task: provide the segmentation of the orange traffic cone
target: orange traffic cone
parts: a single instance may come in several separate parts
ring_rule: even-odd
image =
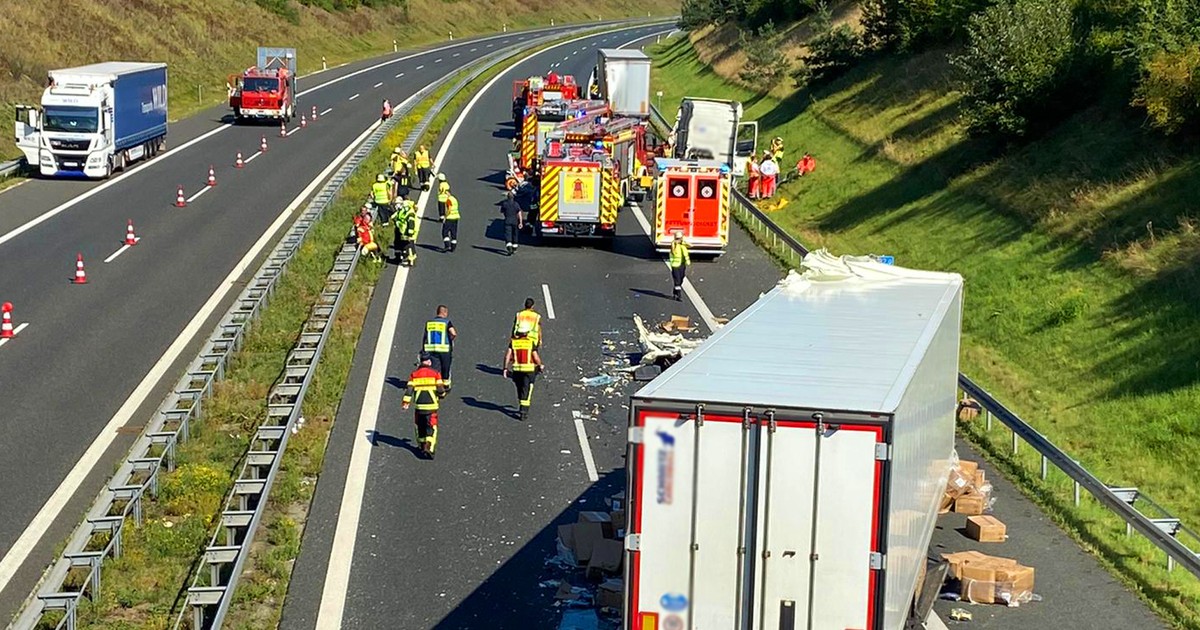
[[[186,207],[186,202],[184,194],[184,190],[183,186],[178,186],[177,197],[175,204],[176,207]]]
[[[287,135],[286,123],[281,122],[280,129],[280,134],[279,132],[280,137],[286,137]]]
[[[6,339],[15,337],[11,313],[13,307],[11,303],[5,302],[0,308],[0,312],[2,312],[2,321],[0,321],[0,338]]]
[[[314,105],[312,108],[312,114],[311,116],[312,120],[316,121],[318,117],[317,107]]]
[[[307,126],[307,122],[306,118],[304,114],[302,114],[301,117],[300,126],[301,128],[305,128]]]
[[[236,158],[235,164],[235,168],[239,168],[239,169],[244,167],[244,163],[242,153],[238,151]]]
[[[208,172],[207,185],[211,187],[217,184],[215,176],[215,172],[213,167],[211,164]]]
[[[132,219],[129,219],[127,226],[127,231],[124,244],[128,246],[132,246],[136,245],[139,239],[135,236],[134,228],[132,223]]]
[[[76,270],[75,273],[74,284],[83,284],[87,283],[87,279],[82,256],[80,252],[77,256]]]
[[[264,133],[261,138],[260,147],[260,151],[265,153],[268,149],[267,141]]]

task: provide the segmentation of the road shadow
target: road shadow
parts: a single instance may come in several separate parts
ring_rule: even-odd
[[[505,171],[493,171],[493,172],[482,177],[477,178],[478,181],[492,184],[502,189],[507,175]]]
[[[389,376],[384,380],[387,384],[397,389],[402,391],[407,389],[407,381],[402,378],[394,376]]]
[[[480,363],[476,365],[476,369],[481,372],[491,375],[500,376],[503,374],[503,370],[499,368],[485,364]]]
[[[668,300],[673,300],[672,296],[656,290],[634,288],[630,288],[629,291],[637,295],[661,298]]]
[[[397,448],[401,448],[410,452],[415,457],[419,459],[425,459],[422,451],[413,444],[412,440],[395,436],[385,434],[378,431],[368,431],[368,437],[373,447],[386,446]]]
[[[507,251],[503,249],[499,248],[482,246],[476,245],[472,245],[472,248],[478,250],[490,253],[501,256],[507,257],[508,255]]]
[[[565,569],[550,561],[557,553],[557,526],[578,522],[579,512],[587,510],[607,510],[604,499],[624,489],[624,469],[607,473],[585,490],[568,508],[549,518],[543,528],[507,561],[486,578],[444,618],[432,626],[436,630],[456,630],[480,628],[558,628],[564,608],[555,599],[556,589],[543,587],[543,583],[559,580],[578,586],[590,585],[583,569]]]
[[[465,396],[460,399],[466,406],[485,411],[502,413],[504,415],[512,419],[519,419],[519,411],[516,409],[507,405],[500,405],[489,401],[485,401],[469,396]]]

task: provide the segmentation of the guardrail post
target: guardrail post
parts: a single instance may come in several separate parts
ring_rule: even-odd
[[[398,43],[396,39],[394,39],[393,42],[393,52],[398,52]]]
[[[1018,440],[1018,436],[1015,430],[1011,432],[1011,439],[1012,443],[1011,447],[1013,455],[1017,455],[1019,443]]]
[[[989,432],[992,430],[993,416],[991,410],[986,410],[986,419],[985,426],[987,431]]]
[[[1080,484],[1078,480],[1073,480],[1073,492],[1074,504],[1077,508],[1081,502],[1081,495]],[[1077,465],[1081,465],[1078,460],[1074,460]]]
[[[326,57],[322,56],[321,60],[322,64],[322,70],[327,70],[327,64]]]
[[[1047,457],[1043,454],[1040,459],[1041,459],[1041,477],[1042,481],[1046,481],[1048,472],[1047,467]]]

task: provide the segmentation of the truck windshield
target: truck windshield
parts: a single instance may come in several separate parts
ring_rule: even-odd
[[[246,77],[243,82],[243,92],[263,92],[278,91],[279,87],[279,80],[275,78],[259,77]]]
[[[99,117],[97,108],[66,106],[51,106],[45,108],[43,119],[43,127],[44,131],[83,133],[97,133],[99,125]]]

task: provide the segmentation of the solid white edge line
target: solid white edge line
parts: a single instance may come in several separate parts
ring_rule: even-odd
[[[105,264],[109,263],[127,250],[132,246],[128,244],[121,245],[123,246],[103,261]],[[135,237],[135,243],[140,242],[141,238],[139,237]]]
[[[576,432],[583,456],[588,477],[591,482],[597,482],[599,478],[593,455],[583,422],[581,413],[577,410],[572,412]]]
[[[555,313],[551,296],[548,284],[543,284],[541,285],[547,312],[548,318],[552,320],[555,319]]]
[[[145,376],[79,459],[0,561],[0,592],[2,592],[90,473],[117,437],[117,430],[126,425],[139,408],[229,293],[241,286],[237,281],[290,218],[292,213],[357,147],[381,123],[377,120],[360,135],[293,199],[221,283],[158,361]]]
[[[186,199],[186,203],[190,203],[197,199],[204,194],[209,191],[212,187],[207,185],[202,188],[190,198]]]
[[[16,326],[13,331],[13,337],[9,338],[0,339],[0,347],[1,347],[13,338],[14,338],[23,330],[29,325],[27,321]]]
[[[386,375],[409,269],[398,268],[388,295],[380,334],[372,356],[371,371],[366,385],[339,509],[316,621],[316,628],[341,628],[360,520],[371,450],[368,436],[373,435],[377,424]],[[451,127],[434,161],[434,171],[439,169],[461,126],[477,102],[501,79],[519,65],[540,54],[595,35],[584,35],[529,54],[506,67],[479,90],[465,106]],[[418,219],[423,217],[431,191],[423,191],[417,202]]]
[[[719,327],[714,315],[694,287],[689,278],[684,279],[683,290],[711,332],[715,332]],[[651,237],[652,231],[646,217],[639,206],[632,206],[636,218],[646,236]],[[663,260],[664,265],[670,268],[669,261]]]
[[[329,112],[333,111],[333,110],[332,106],[319,113],[319,116],[324,116],[328,114]]]

